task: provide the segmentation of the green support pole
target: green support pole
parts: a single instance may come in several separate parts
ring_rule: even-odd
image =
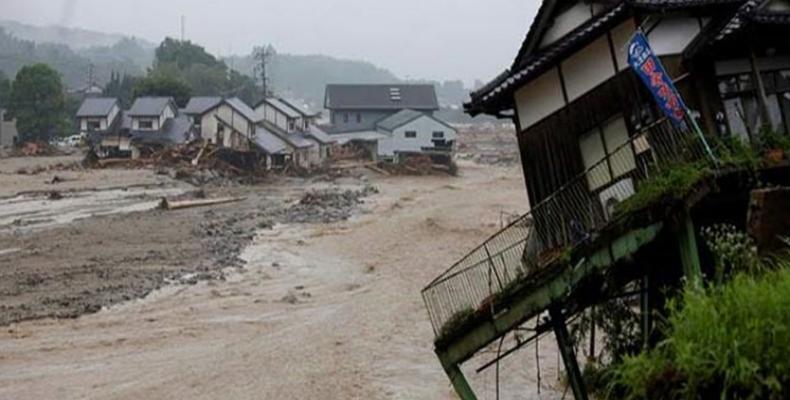
[[[678,233],[678,238],[681,260],[685,276],[689,283],[699,288],[702,282],[701,267],[693,222],[690,216],[686,215]]]
[[[567,327],[565,319],[560,308],[556,306],[552,306],[549,310],[551,319],[558,345],[573,393],[576,400],[588,400],[586,388],[581,374]]]
[[[463,373],[457,364],[447,365],[443,363],[443,367],[452,384],[455,391],[461,400],[478,400],[474,392],[468,383]]]
[[[642,285],[640,297],[640,302],[641,324],[643,339],[643,347],[648,348],[650,344],[650,337],[652,329],[652,322],[651,307],[649,295],[649,279],[648,275],[645,275],[642,280]]]

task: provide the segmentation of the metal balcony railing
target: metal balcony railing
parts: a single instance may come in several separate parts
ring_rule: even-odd
[[[439,335],[444,325],[458,315],[479,309],[492,301],[494,296],[504,291],[514,283],[532,277],[543,268],[567,254],[579,245],[595,237],[596,233],[613,223],[617,216],[614,211],[615,205],[627,199],[638,190],[638,183],[668,165],[701,160],[706,157],[703,140],[691,130],[677,128],[668,120],[662,119],[644,128],[598,162],[574,178],[550,196],[534,206],[531,210],[491,237],[444,272],[423,289],[422,294],[435,334]]]

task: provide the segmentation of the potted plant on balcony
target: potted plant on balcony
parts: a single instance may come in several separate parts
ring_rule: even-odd
[[[786,135],[769,128],[762,130],[760,137],[764,155],[766,161],[776,164],[781,162],[785,157],[786,151],[790,150],[790,138]]]

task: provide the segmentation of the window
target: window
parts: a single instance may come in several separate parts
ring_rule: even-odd
[[[357,113],[356,116],[356,121],[358,124],[362,122],[362,120],[361,113]]]
[[[310,125],[310,124],[309,120],[305,119],[304,122],[304,128],[305,130],[309,129]]]
[[[152,130],[153,128],[153,120],[147,119],[143,119],[145,120],[139,120],[138,124],[138,128],[141,130]]]
[[[293,119],[289,119],[287,124],[288,128],[289,131],[293,131],[295,128],[295,121]]]
[[[719,89],[724,105],[724,114],[721,119],[726,119],[726,124],[731,135],[738,136],[745,140],[754,137],[765,124],[762,113],[760,101],[756,94],[753,74],[746,73],[737,75],[719,77]],[[763,72],[761,76],[766,93],[766,103],[771,124],[774,129],[780,132],[790,132],[790,90],[790,70]]]
[[[348,113],[344,113],[343,117],[343,121],[344,123],[348,123],[349,121],[349,117]]]
[[[416,138],[417,136],[417,135],[416,131],[406,131],[405,134],[405,138]]]
[[[432,135],[433,139],[443,139],[444,137],[444,132],[440,131],[434,131]]]
[[[86,124],[87,126],[87,130],[92,132],[93,131],[97,131],[101,129],[101,124],[99,120],[88,120]]]
[[[631,146],[627,145],[629,136],[625,120],[621,117],[617,117],[583,135],[579,141],[580,148],[585,169],[590,171],[587,175],[589,190],[596,190],[605,186],[613,180],[635,169],[636,165],[635,157]]]

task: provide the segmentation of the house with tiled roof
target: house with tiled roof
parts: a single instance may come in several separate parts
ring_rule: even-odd
[[[759,197],[760,186],[738,177],[758,175],[775,186],[787,187],[790,177],[787,160],[746,172],[722,162],[722,146],[716,146],[717,139],[761,143],[768,132],[790,135],[790,2],[783,0],[544,0],[513,60],[500,74],[472,94],[464,108],[471,115],[487,114],[514,122],[528,196],[522,199],[530,210],[490,237],[428,283],[421,293],[435,334],[435,351],[459,398],[472,400],[478,397],[464,374],[495,369],[499,380],[501,361],[553,331],[570,390],[576,399],[588,399],[576,351],[584,347],[589,359],[599,362],[594,322],[581,322],[589,332],[582,347],[572,339],[568,327],[572,318],[595,320],[597,305],[610,305],[612,298],[638,305],[638,338],[633,347],[650,346],[658,334],[653,320],[668,300],[663,289],[681,290],[685,283],[700,284],[715,268],[701,247],[700,227],[724,222],[751,227],[752,200]],[[692,180],[689,188],[675,188],[682,179]]]
[[[207,97],[192,97],[182,112],[191,119],[196,136],[217,145],[243,151],[249,148],[250,141],[254,139],[256,124],[260,121],[255,111],[239,98]]]
[[[294,102],[281,97],[269,96],[259,102],[255,107],[255,111],[259,119],[259,130],[268,134],[276,135],[287,144],[291,155],[290,161],[303,168],[308,168],[322,164],[329,159],[336,141],[321,128],[316,123],[320,113],[313,113],[298,105]]]

